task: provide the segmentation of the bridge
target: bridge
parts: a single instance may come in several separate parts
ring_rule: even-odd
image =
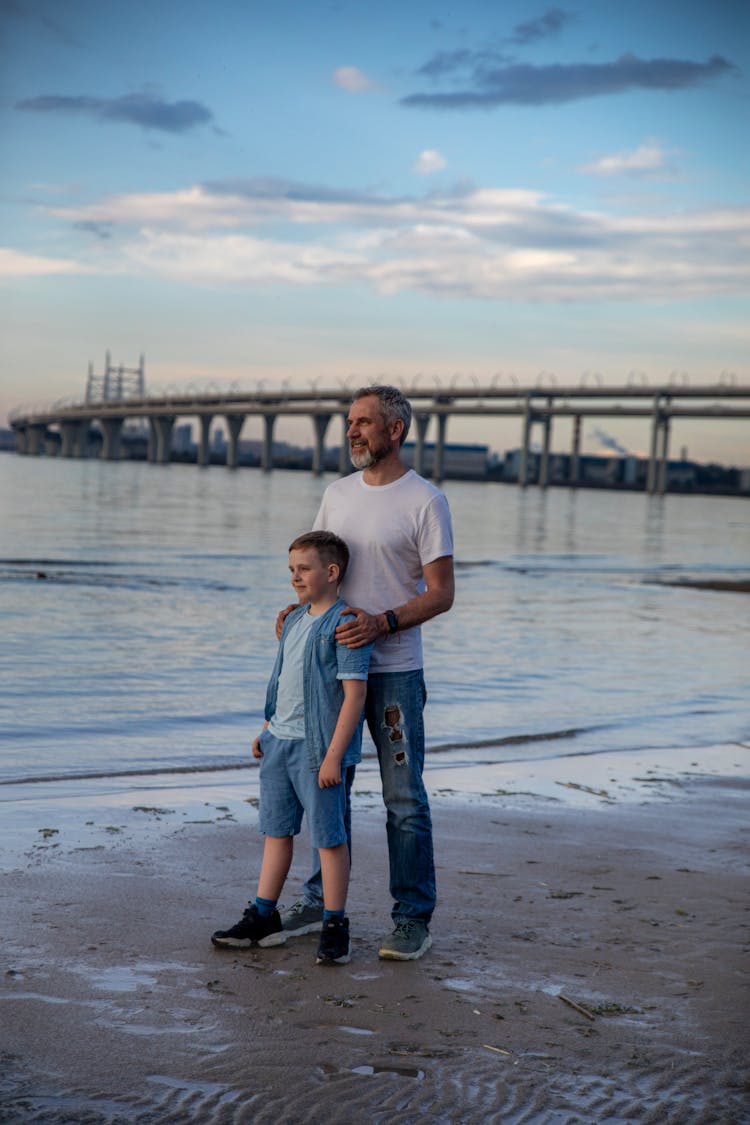
[[[148,424],[148,461],[165,464],[170,459],[172,431],[177,418],[193,418],[199,421],[198,465],[205,466],[210,463],[209,430],[214,417],[224,418],[228,432],[226,466],[237,467],[239,436],[246,418],[255,415],[263,419],[262,470],[272,470],[274,426],[279,416],[308,416],[313,426],[313,473],[322,474],[326,436],[333,418],[341,418],[340,472],[348,471],[346,420],[354,386],[302,389],[283,385],[281,389],[265,390],[260,383],[254,391],[237,389],[196,391],[180,389],[146,393],[142,358],[138,369],[113,368],[107,355],[105,379],[96,378],[90,367],[86,398],[82,401],[63,400],[50,406],[19,408],[9,416],[19,454],[59,453],[63,457],[84,457],[90,427],[96,424],[102,435],[100,457],[109,460],[121,459],[123,426],[133,419]],[[535,386],[521,386],[514,377],[498,377],[486,384],[459,385],[458,380],[421,385],[420,377],[401,387],[413,405],[415,441],[414,468],[421,473],[424,463],[425,439],[430,421],[435,418],[437,433],[432,469],[433,480],[442,481],[447,424],[450,417],[483,416],[517,416],[521,424],[519,486],[528,485],[532,437],[535,427],[543,430],[537,484],[547,487],[554,419],[572,418],[569,484],[576,485],[579,475],[582,418],[642,418],[651,428],[646,490],[651,493],[666,491],[670,429],[675,419],[712,420],[750,418],[750,385],[740,385],[727,374],[714,383],[691,385],[685,375],[653,387],[637,377],[620,386],[604,386],[600,376],[590,383],[584,376],[578,385],[558,385],[553,377],[541,378]]]

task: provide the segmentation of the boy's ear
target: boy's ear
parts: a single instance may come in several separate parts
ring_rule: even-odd
[[[338,564],[334,562],[328,563],[328,575],[330,581],[334,581],[338,583],[340,579],[340,568]]]

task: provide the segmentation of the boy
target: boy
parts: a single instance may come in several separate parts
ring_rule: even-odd
[[[267,946],[283,943],[286,937],[276,906],[293,858],[293,837],[299,833],[303,814],[307,813],[311,844],[320,850],[324,901],[323,925],[317,957],[318,965],[349,962],[349,922],[345,912],[350,863],[345,817],[348,773],[361,758],[362,721],[371,645],[351,650],[336,641],[335,634],[345,604],[337,595],[350,557],[346,543],[330,531],[313,531],[297,537],[289,547],[290,578],[300,602],[285,620],[275,664],[267,690],[264,728],[253,743],[252,754],[260,760],[260,830],[266,838],[256,898],[235,926],[212,934],[212,943],[219,948],[242,948],[255,944]]]

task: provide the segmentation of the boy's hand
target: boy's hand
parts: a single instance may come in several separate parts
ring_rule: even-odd
[[[373,615],[360,608],[347,606],[340,613],[354,616],[337,627],[335,632],[336,640],[349,648],[358,648],[370,643],[387,632],[387,624],[384,631],[382,623],[383,619],[382,615]]]
[[[319,787],[322,789],[335,786],[341,782],[341,776],[340,761],[332,756],[329,750],[324,759],[319,770]]]
[[[280,640],[284,620],[292,610],[296,608],[296,604],[291,604],[282,610],[278,614],[275,626],[276,639]]]
[[[258,734],[253,741],[252,746],[252,755],[257,759],[261,759],[263,756],[262,750],[260,748],[260,737]]]

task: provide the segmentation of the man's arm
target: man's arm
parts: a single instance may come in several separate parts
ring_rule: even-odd
[[[338,784],[341,779],[341,761],[358,725],[364,705],[367,687],[367,680],[344,680],[342,682],[344,698],[327,752],[319,769],[319,788],[326,788]]]
[[[400,606],[389,607],[396,615],[400,631],[417,626],[450,609],[454,600],[455,590],[453,556],[444,556],[426,564],[423,568],[426,590]],[[361,609],[348,606],[341,612],[354,614],[353,618],[339,626],[336,631],[336,640],[350,648],[360,647],[388,634],[389,628],[385,613],[369,614]]]

